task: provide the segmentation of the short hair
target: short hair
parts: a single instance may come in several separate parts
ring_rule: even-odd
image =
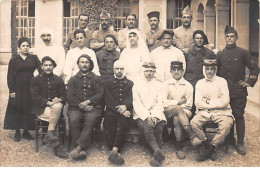
[[[18,41],[18,48],[20,48],[20,47],[23,42],[27,42],[28,43],[30,48],[31,48],[31,43],[29,38],[25,37],[20,37]]]
[[[90,56],[86,54],[83,54],[78,58],[77,63],[78,65],[81,58],[87,58],[90,64],[90,71],[92,71],[94,67],[94,65],[93,61]]]
[[[136,21],[137,18],[135,14],[128,14],[126,17],[126,21],[129,16],[134,16]]]
[[[43,66],[44,62],[49,61],[51,61],[54,67],[54,69],[57,65],[55,61],[50,57],[48,56],[46,56],[42,58],[42,64]]]
[[[76,40],[76,34],[83,33],[83,35],[86,39],[86,35],[85,30],[81,29],[76,29],[74,32],[74,37]]]
[[[79,14],[78,18],[79,20],[81,16],[87,16],[89,20],[89,16],[88,15],[83,13],[84,14]]]

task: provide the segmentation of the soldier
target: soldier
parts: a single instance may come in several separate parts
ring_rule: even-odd
[[[100,50],[105,48],[105,46],[104,39],[106,35],[111,34],[116,36],[117,38],[117,33],[113,30],[110,29],[111,20],[110,15],[110,14],[105,11],[102,11],[100,15],[100,19],[101,29],[96,31],[92,34],[92,38],[90,44],[90,48],[97,52]]]
[[[133,109],[132,100],[133,102],[132,96],[132,92],[133,82],[129,80],[125,77],[123,63],[117,60],[114,64],[114,72],[115,78],[108,80],[104,86],[104,95],[106,108],[105,112],[104,121],[104,129],[107,140],[108,138],[108,143],[112,150],[109,155],[108,160],[115,164],[119,165],[124,163],[124,159],[119,153],[123,146],[126,137],[132,124],[132,107]]]
[[[174,30],[175,35],[174,36],[174,44],[176,44],[176,47],[180,49],[185,53],[189,51],[187,50],[192,47],[194,43],[192,36],[194,31],[194,30],[191,26],[192,18],[192,14],[191,10],[189,6],[186,6],[183,11],[181,20],[183,25],[175,29]]]
[[[236,45],[236,41],[238,40],[238,34],[236,30],[232,27],[227,25],[225,29],[225,36],[226,46],[223,51],[220,51],[217,55],[218,75],[226,79],[227,80],[230,93],[230,104],[232,109],[232,113],[235,118],[237,138],[237,152],[242,155],[246,155],[246,150],[244,146],[245,126],[244,114],[244,110],[246,106],[247,100],[247,87],[253,87],[257,80],[259,72],[259,68],[247,50],[241,48]],[[234,131],[234,127],[233,127],[230,134],[230,142],[235,145]],[[249,70],[250,74],[248,80],[245,80],[245,70],[246,66]]]
[[[227,137],[234,122],[231,109],[229,104],[230,100],[229,95],[228,85],[225,79],[220,77],[216,76],[217,68],[216,60],[214,56],[210,56],[204,60],[203,67],[203,71],[205,78],[199,80],[196,85],[195,92],[195,105],[197,109],[196,113],[190,123],[193,131],[196,135],[202,142],[200,149],[200,153],[199,157],[196,161],[204,161],[209,158],[213,160],[213,161],[217,159],[216,151],[217,147],[224,143],[226,137]],[[218,130],[216,134],[211,141],[207,138],[203,130],[202,126],[211,121],[218,124]]]
[[[163,112],[162,100],[161,83],[155,80],[154,77],[155,70],[156,68],[154,63],[150,62],[144,62],[142,70],[143,75],[143,79],[133,85],[133,101],[134,113],[133,118],[141,132],[143,133],[146,141],[153,152],[153,159],[149,162],[153,166],[160,166],[165,157],[160,148],[162,147],[162,133],[166,120],[165,116]]]
[[[68,156],[66,152],[62,148],[59,142],[58,137],[54,135],[54,131],[58,134],[57,124],[59,120],[62,110],[63,106],[66,102],[66,90],[65,85],[62,79],[53,73],[53,71],[56,66],[56,64],[54,60],[48,56],[42,57],[42,67],[43,73],[37,76],[32,80],[31,85],[31,93],[33,105],[32,113],[36,115],[38,119],[49,122],[47,134],[45,136],[43,141],[51,144],[54,146],[53,150],[55,155],[61,158],[67,158]]]
[[[80,71],[74,76],[69,80],[67,91],[67,99],[69,106],[68,114],[69,120],[70,133],[72,140],[72,144],[74,149],[70,152],[70,156],[75,160],[84,159],[86,158],[86,149],[90,147],[91,141],[91,136],[98,117],[101,116],[102,110],[101,102],[103,97],[103,88],[101,78],[96,75],[92,72],[94,65],[92,60],[89,55],[83,54],[78,58],[77,63]]]
[[[154,49],[160,46],[160,40],[159,42],[158,37],[162,34],[163,30],[159,28],[160,16],[160,12],[156,11],[153,11],[147,14],[149,21],[148,21],[150,25],[151,29],[145,34],[146,36],[146,43],[148,47],[150,52]]]

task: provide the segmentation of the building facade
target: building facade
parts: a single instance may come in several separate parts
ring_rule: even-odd
[[[224,31],[225,25],[232,25],[237,29],[239,36],[238,45],[250,51],[251,54],[259,59],[259,26],[260,22],[259,17],[259,0],[169,0],[110,0],[117,4],[114,17],[113,27],[117,31],[125,27],[125,18],[127,14],[132,13],[136,14],[138,19],[138,28],[144,31],[149,29],[147,14],[151,11],[160,11],[160,27],[164,29],[173,29],[181,25],[181,12],[186,5],[190,5],[193,13],[192,27],[206,31],[210,43],[214,45],[214,47],[218,49],[225,46],[224,35]],[[62,45],[66,40],[68,32],[77,28],[77,16],[81,13],[87,10],[92,10],[91,7],[86,9],[86,4],[93,2],[89,0],[18,0],[14,1],[6,0],[0,0],[0,62],[6,64],[11,57],[11,53],[17,49],[15,39],[21,36],[26,36],[30,38],[32,43],[32,47],[31,51],[41,43],[40,32],[42,28],[52,28],[55,32],[55,41]],[[94,22],[98,20],[98,16],[93,16],[89,19]],[[99,1],[103,3],[109,0]]]

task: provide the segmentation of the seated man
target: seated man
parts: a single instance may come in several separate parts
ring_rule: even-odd
[[[130,111],[132,111],[132,90],[133,82],[127,79],[124,74],[124,67],[122,62],[116,61],[114,64],[114,73],[115,77],[113,79],[109,79],[104,86],[104,95],[106,108],[104,120],[104,129],[106,137],[108,140],[109,146],[112,150],[108,158],[108,160],[115,164],[119,165],[124,163],[124,160],[118,152],[122,149],[126,136],[127,136],[132,123],[132,115]]]
[[[176,150],[177,150],[176,154],[179,159],[184,159],[186,155],[183,149],[183,135],[184,131],[187,133],[190,139],[193,146],[199,145],[201,142],[192,131],[190,126],[189,119],[192,116],[191,109],[193,101],[193,88],[191,84],[182,77],[184,72],[183,67],[183,63],[178,61],[171,61],[171,73],[174,78],[170,79],[163,83],[163,103],[165,108],[164,112],[168,122],[173,122],[174,129],[174,133],[176,138]]]
[[[62,149],[57,136],[54,135],[54,130],[56,131],[57,124],[59,120],[62,109],[66,101],[66,90],[65,85],[62,79],[53,73],[53,69],[56,67],[56,63],[51,57],[46,56],[42,58],[42,66],[43,74],[37,75],[39,76],[34,77],[31,83],[31,92],[33,104],[33,108],[32,113],[36,115],[38,119],[49,122],[48,131],[44,138],[44,142],[53,144],[54,148],[54,154],[61,158],[67,158],[68,156],[66,152]]]
[[[74,76],[69,80],[67,91],[67,98],[69,106],[68,111],[70,133],[72,140],[72,144],[74,148],[70,154],[73,160],[86,159],[86,154],[85,150],[90,147],[91,141],[91,136],[98,117],[102,115],[100,102],[102,101],[103,93],[103,89],[101,79],[96,75],[92,72],[94,65],[92,59],[88,55],[84,54],[79,57],[77,61],[78,67],[80,71]]]
[[[216,150],[217,147],[222,144],[229,133],[234,121],[229,103],[230,102],[228,86],[226,80],[223,78],[216,76],[217,67],[216,64],[216,59],[210,59],[209,57],[204,60],[203,67],[203,71],[205,78],[199,80],[196,85],[195,98],[195,105],[197,109],[196,114],[190,123],[193,131],[197,136],[198,138],[202,140],[202,144],[200,148],[200,155],[197,161],[204,161],[210,157],[213,161],[217,159]],[[209,143],[205,134],[202,127],[202,126],[211,121],[218,124],[218,130],[212,141]]]
[[[154,63],[150,62],[143,62],[142,72],[144,76],[142,80],[141,80],[133,86],[133,101],[134,113],[133,118],[141,132],[143,133],[147,143],[152,150],[154,154],[153,159],[149,162],[153,166],[160,166],[165,157],[161,150],[162,142],[162,133],[166,120],[165,116],[163,112],[162,98],[161,87],[161,83],[155,80],[154,77],[155,70],[156,68]]]

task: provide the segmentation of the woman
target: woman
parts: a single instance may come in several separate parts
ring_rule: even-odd
[[[149,51],[145,42],[139,31],[135,29],[131,29],[133,30],[130,30],[127,38],[127,42],[126,47],[122,52],[120,56],[120,60],[124,63],[125,67],[125,69],[126,77],[131,80],[135,83],[135,82],[139,81],[141,72],[142,64],[145,61],[150,61],[149,55]]]
[[[29,54],[29,50],[31,46],[30,40],[25,37],[21,37],[18,41],[18,47],[20,51],[19,55],[13,56],[9,63],[8,71],[7,76],[7,80],[9,91],[9,100],[7,108],[6,113],[4,124],[4,129],[16,130],[14,140],[16,142],[20,141],[21,139],[20,129],[24,129],[23,132],[23,138],[30,140],[34,139],[31,134],[27,131],[33,129],[33,121],[31,112],[32,102],[30,92],[30,84],[33,77],[33,74],[36,69],[41,73],[41,63],[36,55]]]

